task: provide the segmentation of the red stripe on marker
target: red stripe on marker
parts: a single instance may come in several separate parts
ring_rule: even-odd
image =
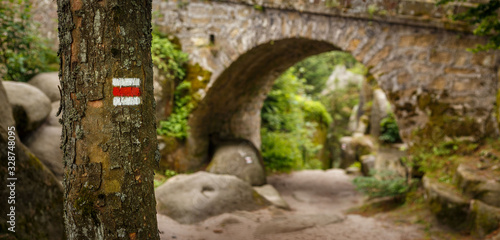
[[[141,93],[139,88],[137,87],[113,87],[113,95],[115,96],[128,97],[141,96]]]

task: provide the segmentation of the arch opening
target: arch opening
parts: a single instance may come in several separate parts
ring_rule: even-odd
[[[242,55],[226,69],[216,80],[189,119],[190,131],[188,141],[189,161],[182,166],[190,169],[199,167],[208,162],[210,146],[228,140],[246,139],[258,148],[260,147],[260,112],[264,101],[275,79],[287,69],[306,57],[339,49],[338,47],[326,42],[301,38],[291,38],[282,40],[272,41],[260,45]]]
[[[294,38],[261,44],[243,55],[234,62],[218,77],[197,109],[193,112],[189,121],[191,129],[188,141],[189,162],[184,165],[189,169],[198,168],[208,164],[214,155],[217,148],[232,143],[237,143],[239,149],[244,145],[253,145],[262,163],[261,149],[261,112],[264,102],[276,79],[288,69],[302,60],[315,55],[340,50],[333,45],[325,42],[299,38]],[[320,162],[319,166],[323,168],[340,167],[348,167],[352,162],[345,166],[346,162],[341,162],[340,157],[345,153],[340,150],[342,143],[340,138],[347,134],[362,131],[361,135],[375,131],[378,135],[380,131],[380,126],[370,129],[365,125],[364,130],[352,129],[339,134],[344,134],[329,145],[336,150],[327,152],[326,148],[320,147],[321,151],[316,153]],[[363,81],[366,86],[358,86],[358,92],[365,88],[365,92],[360,100],[365,102],[365,106],[361,105],[354,115],[354,122],[361,123],[367,120],[362,118],[367,105],[372,103],[373,89],[377,83],[373,78],[371,83]],[[377,104],[389,104],[382,89],[378,89],[377,94],[382,94],[385,102]],[[321,144],[315,143],[317,145],[326,144],[326,134],[330,126],[326,126],[323,132],[325,139]],[[349,53],[345,52],[353,61],[361,65]],[[359,161],[359,155],[349,158]],[[384,114],[376,120],[378,125]],[[369,75],[365,67],[364,74]],[[318,167],[318,163],[309,165],[314,166]]]

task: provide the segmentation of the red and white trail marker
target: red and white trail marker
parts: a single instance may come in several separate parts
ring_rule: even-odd
[[[141,94],[140,87],[140,78],[112,78],[113,90],[113,97],[114,95],[113,102],[114,106],[124,106],[139,105],[141,102],[141,97],[140,99]]]

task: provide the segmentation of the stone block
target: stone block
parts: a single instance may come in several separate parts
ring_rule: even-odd
[[[478,200],[471,200],[470,207],[470,214],[469,218],[471,222],[471,232],[473,236],[483,239],[485,237],[489,234],[496,230],[500,228],[500,208],[494,207],[484,203]]]
[[[423,186],[425,190],[425,197],[430,206],[430,210],[434,213],[439,221],[457,230],[463,230],[467,228],[467,224],[469,209],[469,203],[470,199],[462,195],[455,189],[451,186],[440,183],[426,176],[423,179]]]

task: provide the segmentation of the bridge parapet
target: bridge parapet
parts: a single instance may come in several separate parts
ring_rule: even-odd
[[[470,31],[470,26],[462,22],[454,21],[450,20],[449,16],[458,13],[463,12],[476,5],[483,0],[464,1],[456,3],[452,3],[442,6],[437,6],[435,0],[210,0],[214,2],[226,2],[240,4],[250,5],[257,9],[264,11],[269,8],[327,15],[387,22],[388,23],[395,23],[437,28],[461,31]]]

